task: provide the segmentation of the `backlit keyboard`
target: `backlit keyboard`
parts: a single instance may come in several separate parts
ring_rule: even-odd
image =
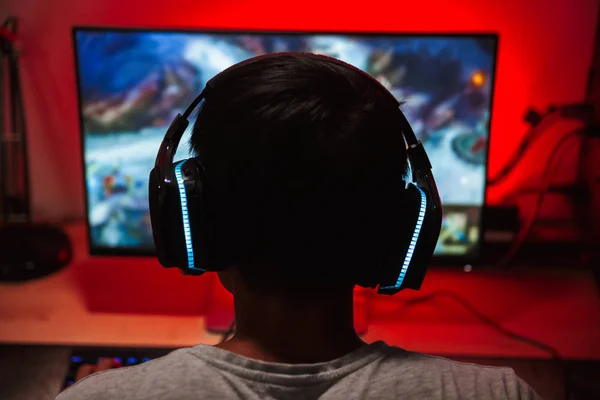
[[[101,358],[111,358],[123,366],[132,366],[147,362],[155,358],[162,357],[175,349],[161,349],[151,348],[153,349],[123,348],[87,349],[79,348],[81,349],[74,349],[71,355],[69,367],[64,382],[64,388],[71,386],[75,383],[77,372],[82,365],[89,364],[96,365]]]

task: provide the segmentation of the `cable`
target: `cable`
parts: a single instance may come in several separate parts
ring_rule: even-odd
[[[524,343],[541,350],[552,356],[552,358],[559,360],[562,358],[558,350],[551,346],[534,339],[514,332],[505,328],[491,318],[481,312],[466,299],[455,293],[444,290],[440,290],[421,297],[410,299],[405,299],[406,305],[414,305],[430,301],[436,298],[441,298],[445,297],[454,301],[463,307],[484,324],[489,326],[505,336],[510,338],[516,341]]]
[[[2,65],[0,69],[0,77],[4,76],[3,70],[6,58],[6,63],[8,79],[0,86],[0,92],[4,100],[5,95],[4,91],[8,91],[9,106],[2,109],[0,120],[0,130],[8,122],[9,127],[8,138],[4,132],[0,137],[3,142],[0,146],[0,156],[2,160],[0,183],[0,204],[3,221],[15,217],[30,222],[30,198],[26,135],[26,128],[20,81],[18,60],[19,54],[19,43],[17,35],[17,18],[7,18],[0,29],[0,49],[2,56]],[[9,115],[3,115],[6,110]]]
[[[31,222],[30,203],[30,195],[29,180],[26,123],[21,87],[19,67],[19,52],[16,47],[15,43],[11,43],[9,63],[9,68],[11,91],[11,102],[13,106],[12,126],[12,134],[16,135],[16,146],[20,155],[17,161],[17,171],[19,182],[17,187],[19,192],[17,199],[18,205],[17,213],[22,214],[27,222]],[[17,22],[16,19],[12,22],[12,33],[17,34]]]
[[[552,109],[542,116],[542,119],[540,123],[533,127],[525,134],[523,139],[517,150],[501,170],[493,177],[487,180],[487,185],[490,186],[495,185],[506,179],[530,147],[537,139],[541,137],[543,132],[552,124],[562,119],[559,109]]]
[[[4,43],[2,38],[0,36],[0,225],[7,219],[7,191],[8,167],[7,146],[5,143],[4,131],[5,121],[5,116],[4,114],[7,107],[4,103],[5,98],[4,87],[5,78],[4,75],[4,58],[3,51]]]
[[[543,202],[553,179],[558,169],[559,163],[554,161],[558,156],[560,151],[566,143],[574,137],[578,137],[583,130],[576,130],[561,137],[554,147],[549,157],[546,169],[543,176],[542,185],[541,185],[537,202],[534,211],[520,229],[504,257],[498,263],[499,266],[507,266],[513,259],[518,251],[523,245],[539,215],[542,207]]]
[[[541,190],[541,185],[536,186],[526,186],[511,192],[501,200],[501,204],[507,206],[516,205],[515,202],[520,198],[529,195],[539,195]],[[573,183],[571,184],[558,184],[556,185],[552,184],[548,187],[547,194],[553,193],[558,195],[571,196],[578,194],[582,189],[582,184]]]
[[[525,134],[523,139],[517,150],[505,165],[494,177],[487,180],[487,186],[495,185],[506,179],[530,147],[533,142],[540,138],[547,129],[556,122],[568,119],[575,119],[589,124],[590,120],[593,115],[593,107],[585,103],[574,103],[572,104],[566,104],[556,107],[550,107],[547,112],[540,117],[541,119]]]

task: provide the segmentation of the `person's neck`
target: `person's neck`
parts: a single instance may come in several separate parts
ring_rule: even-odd
[[[356,334],[353,321],[353,291],[351,287],[319,295],[309,291],[301,298],[267,295],[252,293],[236,293],[234,300],[236,319],[236,333],[229,341],[222,343],[218,347],[246,357],[263,361],[296,364],[324,362],[338,358],[357,349],[365,344]]]

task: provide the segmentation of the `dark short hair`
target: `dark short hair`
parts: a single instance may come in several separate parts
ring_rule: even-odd
[[[380,259],[392,243],[402,225],[403,179],[407,170],[407,156],[398,116],[398,106],[382,89],[359,72],[328,57],[297,53],[283,53],[277,57],[269,57],[228,73],[227,79],[220,82],[215,96],[208,96],[199,111],[190,142],[192,150],[200,159],[206,170],[208,206],[214,223],[216,251],[251,279],[258,281],[270,280],[269,285],[284,286],[293,282],[327,282],[342,280],[368,286],[374,285],[375,274],[366,274],[360,271],[376,271]]]

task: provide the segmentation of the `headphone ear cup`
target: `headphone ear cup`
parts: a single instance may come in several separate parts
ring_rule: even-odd
[[[166,227],[164,222],[165,216],[164,199],[161,195],[160,184],[161,186],[159,169],[155,167],[152,170],[149,177],[149,209],[154,243],[159,261],[163,266],[168,266],[169,263],[166,255],[165,240],[165,231]]]
[[[156,167],[151,173],[149,193],[151,220],[155,245],[160,263],[166,268],[179,267],[185,274],[190,267],[190,259],[193,267],[193,257],[188,257],[191,253],[188,248],[186,238],[187,234],[185,228],[187,221],[187,201],[183,184],[183,179],[178,180],[173,172],[167,176],[161,176],[159,171]],[[183,161],[173,165],[172,172],[180,168]]]
[[[161,176],[159,168],[154,168],[151,172],[149,182],[149,200],[151,221],[155,246],[159,261],[165,268],[177,267],[185,274],[200,275],[208,270],[209,263],[206,227],[206,215],[203,203],[204,198],[202,181],[203,171],[200,164],[193,159],[173,163],[166,176]]]
[[[430,195],[425,189],[418,186],[417,184],[411,183],[407,188],[412,205],[411,206],[415,221],[410,223],[411,231],[410,238],[407,238],[408,247],[405,254],[404,263],[409,259],[409,266],[407,270],[401,287],[419,290],[426,274],[430,260],[436,245],[439,232],[434,236],[432,230],[434,215],[432,208],[433,206]]]
[[[380,268],[380,278],[379,282],[380,287],[380,291],[385,287],[394,287],[398,281],[400,275],[414,234],[414,228],[416,227],[420,210],[420,206],[421,194],[413,184],[409,184],[404,191],[403,199],[403,203],[399,205],[399,211],[394,222],[396,225],[395,233],[391,237]]]
[[[175,178],[181,190],[182,184],[185,192],[185,200],[187,209],[181,211],[182,219],[187,211],[187,227],[184,222],[182,227],[184,232],[188,230],[191,241],[194,268],[187,268],[179,268],[185,273],[198,274],[212,269],[213,264],[210,244],[212,235],[212,228],[206,205],[206,196],[204,180],[205,175],[203,166],[197,159],[192,158],[183,162],[179,169],[175,169],[176,173]],[[180,177],[176,172],[180,171]]]

